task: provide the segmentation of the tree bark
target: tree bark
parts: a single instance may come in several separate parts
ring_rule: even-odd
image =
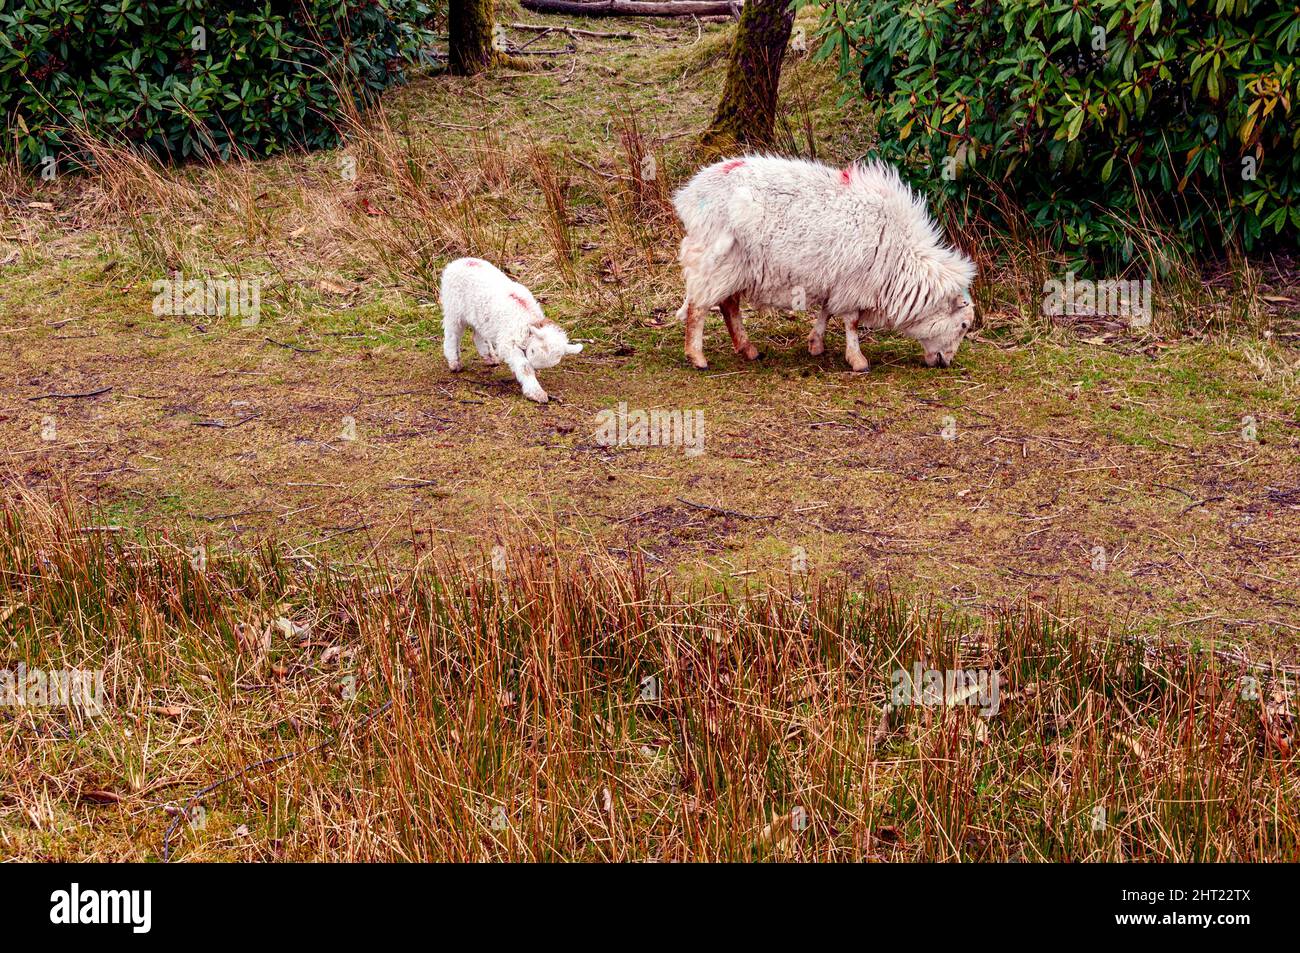
[[[652,2],[648,0],[593,0],[586,2],[579,0],[521,0],[521,6],[537,12],[596,17],[631,16],[696,16],[735,15],[742,7],[742,0],[668,0],[664,2]]]
[[[791,33],[795,14],[788,0],[748,0],[741,15],[732,49],[724,91],[710,126],[702,138],[702,144],[709,150],[720,153],[733,150],[741,146],[760,147],[770,145],[773,137],[781,67]]]
[[[493,0],[450,0],[448,15],[449,49],[449,72],[458,75],[472,75],[489,70],[496,60],[499,52],[493,48],[493,33],[494,21]]]

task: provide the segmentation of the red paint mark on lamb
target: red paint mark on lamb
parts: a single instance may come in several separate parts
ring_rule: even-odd
[[[840,175],[842,184],[849,185],[852,179],[853,168],[850,166],[841,170]]]
[[[746,162],[742,159],[727,161],[721,168],[722,174],[727,174],[744,165]]]
[[[517,293],[511,292],[509,297],[517,303],[523,309],[530,314],[535,313],[527,300]]]

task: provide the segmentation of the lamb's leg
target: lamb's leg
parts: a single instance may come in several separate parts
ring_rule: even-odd
[[[829,318],[829,312],[823,307],[819,311],[808,339],[809,354],[815,356],[821,355],[824,351],[824,338]]]
[[[720,307],[736,353],[751,361],[759,358],[759,353],[754,345],[749,341],[744,328],[740,310],[740,296],[738,292],[721,302]]]
[[[855,372],[866,372],[869,368],[869,363],[861,351],[857,329],[858,313],[852,313],[843,316],[846,338],[846,348],[845,355],[847,361]]]
[[[497,365],[501,362],[491,344],[475,330],[473,337],[474,344],[479,354],[487,365]]]
[[[444,312],[443,322],[444,326],[444,355],[451,371],[457,372],[462,369],[460,358],[460,340],[466,325],[461,318],[453,313]]]
[[[544,403],[548,402],[548,396],[538,381],[534,370],[522,352],[516,350],[516,354],[507,358],[507,362],[517,381],[521,384],[524,396],[539,403]]]
[[[683,307],[685,311],[685,355],[692,365],[698,369],[707,369],[708,365],[703,354],[703,329],[704,321],[707,311],[694,303],[688,298]]]

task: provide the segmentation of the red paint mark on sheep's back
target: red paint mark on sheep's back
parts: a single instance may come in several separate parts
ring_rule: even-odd
[[[733,160],[724,163],[721,169],[722,174],[727,174],[744,165],[745,161],[741,159]]]
[[[509,296],[513,300],[522,308],[527,312],[531,314],[533,311],[526,299],[524,299],[521,295],[512,292]]]
[[[852,172],[852,167],[848,167],[840,171],[840,176],[842,184],[847,185],[851,184]]]
[[[480,260],[471,258],[467,258],[464,263],[468,266],[478,266],[482,264]]]

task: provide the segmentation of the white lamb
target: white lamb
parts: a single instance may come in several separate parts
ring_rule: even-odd
[[[703,353],[703,320],[709,309],[719,305],[737,353],[752,361],[759,354],[746,335],[739,312],[742,294],[761,306],[819,311],[809,341],[810,354],[821,354],[827,319],[833,315],[844,320],[847,360],[855,371],[866,371],[869,365],[860,348],[857,327],[893,330],[920,341],[927,365],[948,367],[975,315],[969,292],[976,270],[974,263],[959,251],[946,247],[925,206],[891,166],[877,161],[839,169],[813,162],[750,155],[717,163],[702,170],[674,195],[674,204],[687,232],[680,250],[687,298],[677,316],[686,322],[686,356],[696,368],[708,368]]]
[[[504,361],[521,384],[524,396],[540,403],[548,402],[548,396],[537,380],[535,371],[556,366],[565,355],[582,352],[582,344],[569,344],[565,330],[546,316],[528,288],[514,281],[488,262],[474,258],[461,258],[446,265],[441,278],[445,357],[452,372],[461,370],[460,353],[461,336],[467,327],[472,329],[475,347],[487,363],[494,365]]]

